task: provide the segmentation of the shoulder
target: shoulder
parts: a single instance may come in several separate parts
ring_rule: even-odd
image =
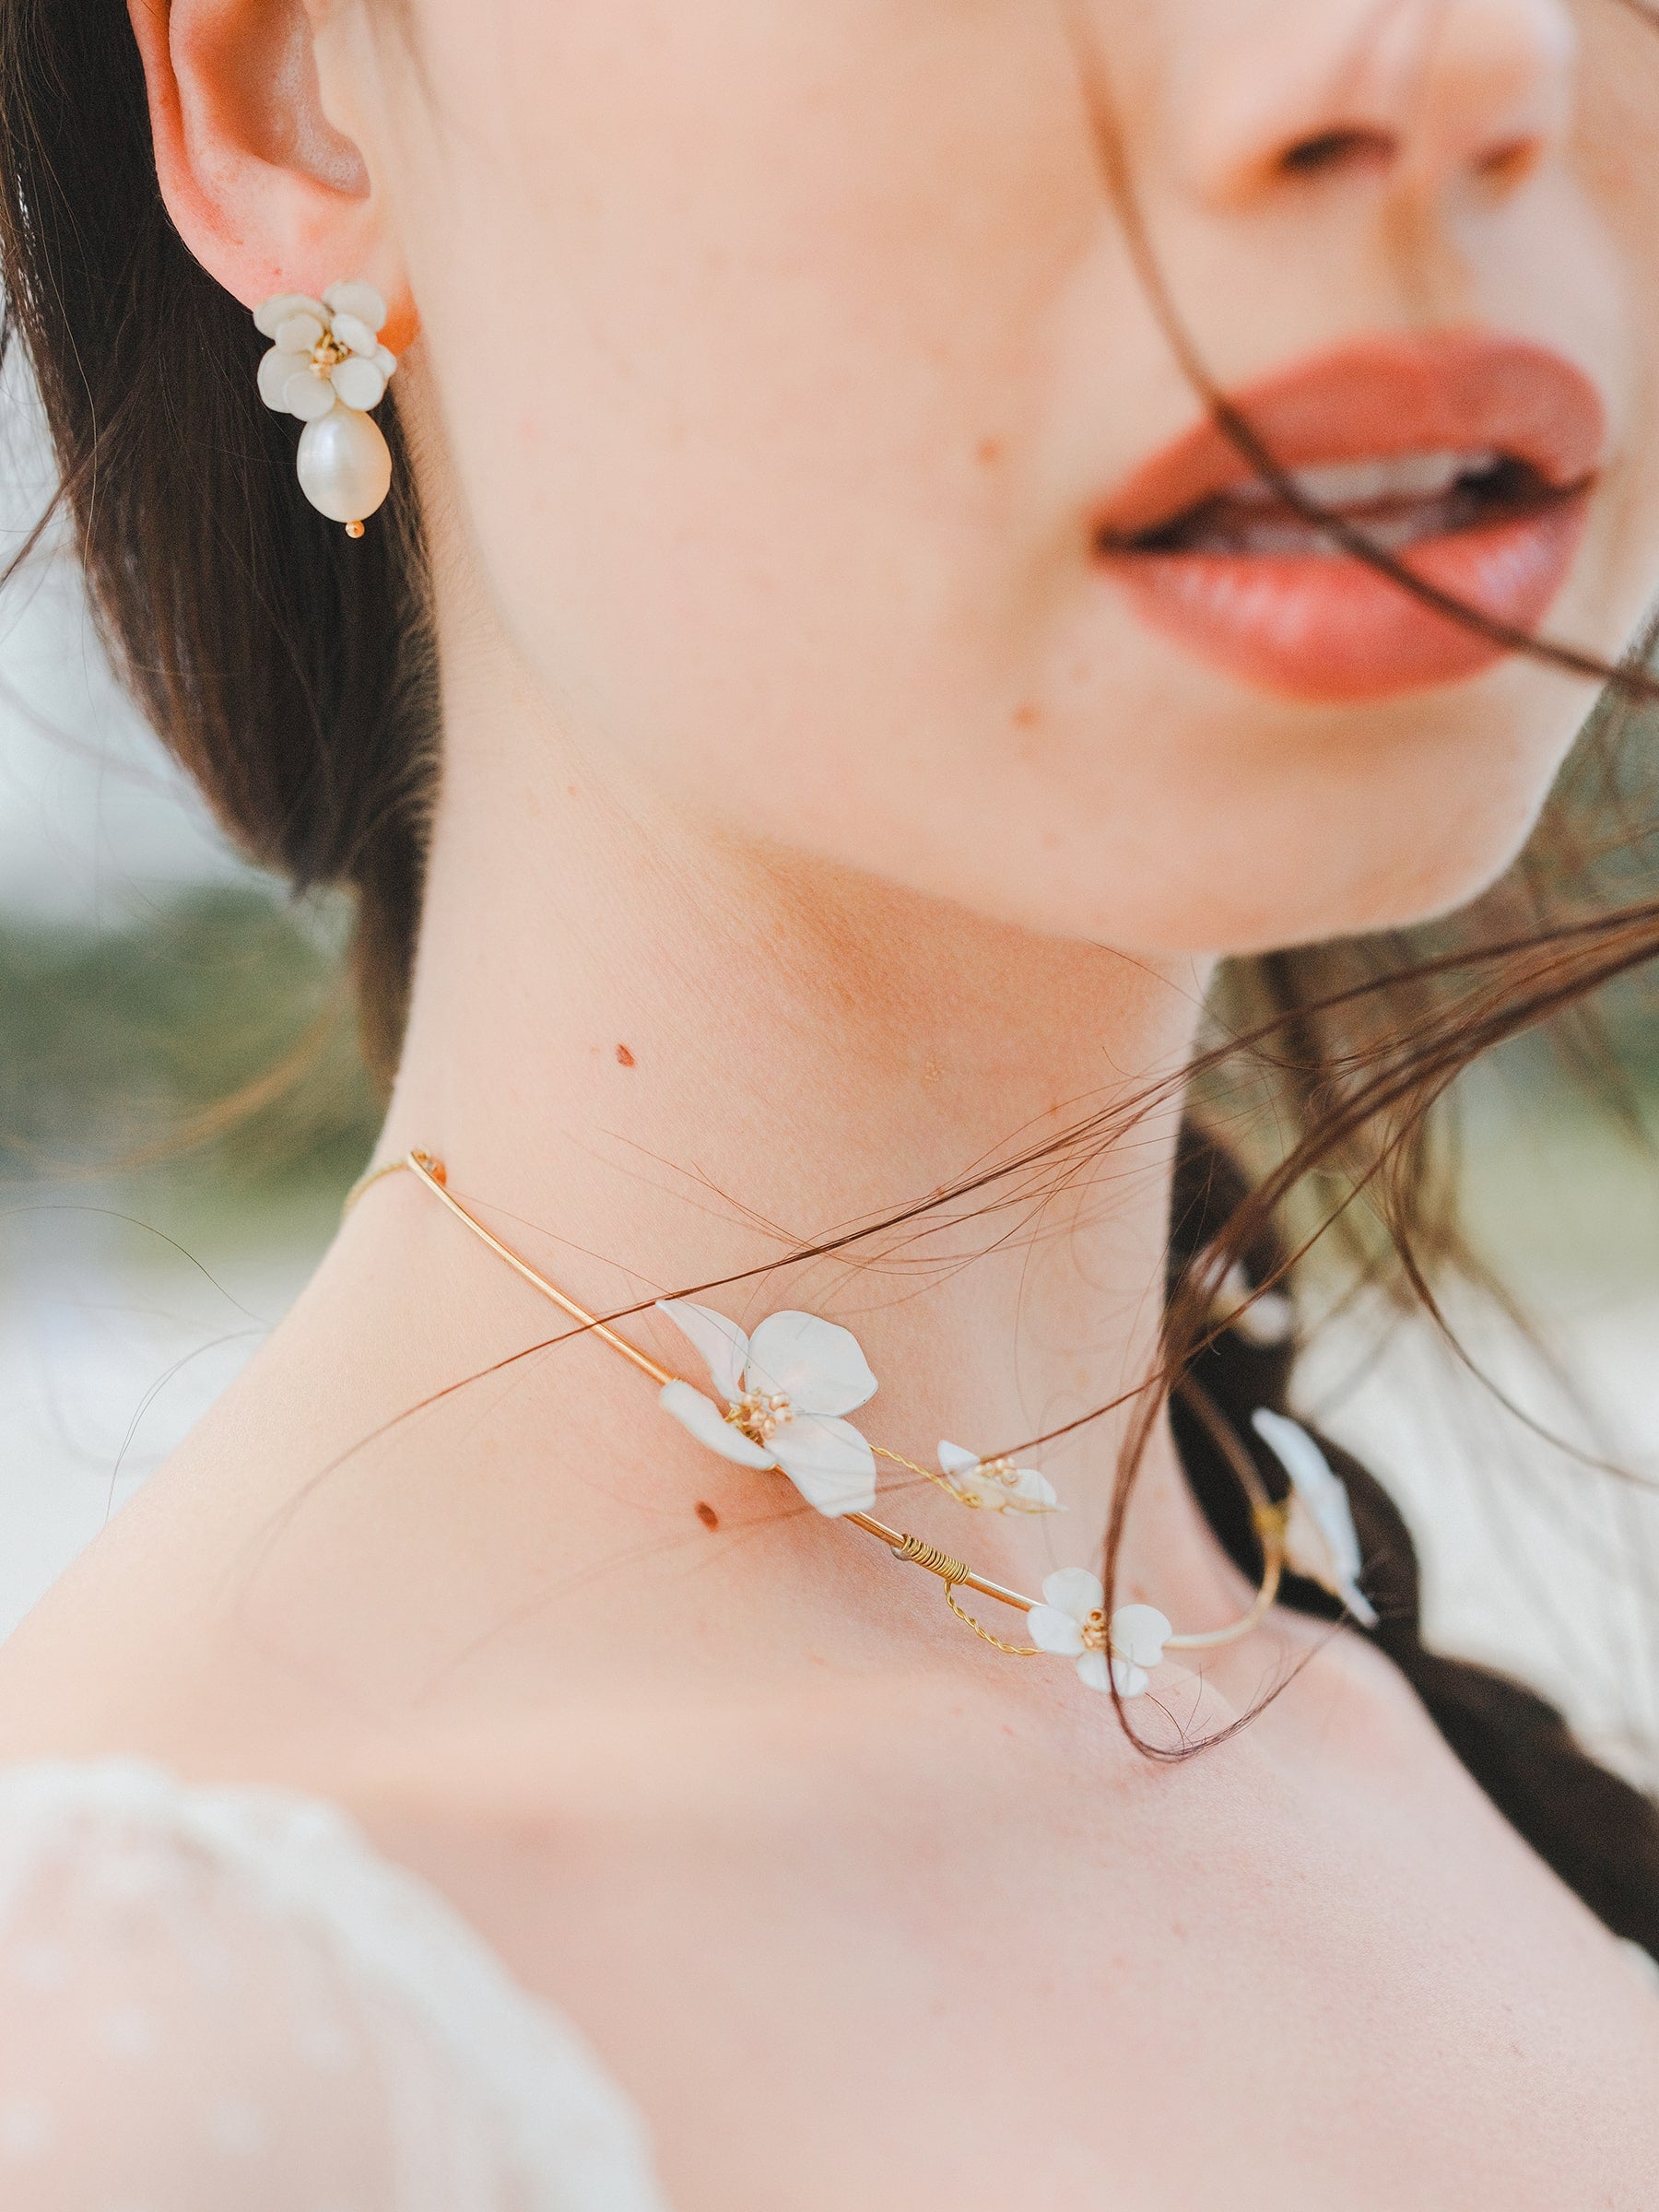
[[[405,2175],[425,2174],[423,2204],[662,2212],[637,2117],[567,2023],[516,1985],[494,1956],[434,1891],[374,1854],[350,1819],[328,1805],[275,1791],[190,1787],[147,1764],[101,1760],[0,1770],[0,2161],[6,2206],[52,2212],[115,2193],[195,2207],[234,2196],[249,2212],[344,2198],[379,2212],[403,2212]]]

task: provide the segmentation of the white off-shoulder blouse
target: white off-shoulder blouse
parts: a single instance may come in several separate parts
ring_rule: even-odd
[[[520,1987],[477,1935],[428,1886],[379,1856],[339,1808],[274,1790],[189,1786],[147,1763],[96,1760],[0,1771],[0,2205],[7,2212],[665,2212],[640,2117],[567,2021]]]

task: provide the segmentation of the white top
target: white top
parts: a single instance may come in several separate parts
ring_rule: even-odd
[[[340,1809],[274,1790],[188,1786],[148,1764],[112,1759],[0,1771],[0,2204],[9,2212],[665,2212],[639,2116],[563,2018],[520,1988],[485,1944],[430,1888],[380,1857]]]

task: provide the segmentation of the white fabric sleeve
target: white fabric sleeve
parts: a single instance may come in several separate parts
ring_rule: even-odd
[[[664,2212],[635,2113],[563,2021],[517,1986],[481,1941],[429,1888],[375,1856],[349,1821],[330,1807],[271,1792],[189,1789],[150,1767],[112,1762],[0,1772],[0,2203],[7,2212]]]

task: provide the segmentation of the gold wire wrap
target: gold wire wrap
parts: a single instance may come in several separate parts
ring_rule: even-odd
[[[369,1188],[398,1173],[410,1172],[461,1223],[535,1291],[662,1387],[679,1379],[558,1288],[495,1235],[449,1192],[443,1161],[424,1150],[413,1149],[403,1158],[365,1173],[347,1194],[342,1213],[347,1217]],[[1250,1634],[1275,1604],[1284,1570],[1288,1507],[1272,1500],[1256,1468],[1207,1394],[1189,1381],[1182,1392],[1222,1451],[1247,1494],[1264,1553],[1264,1578],[1248,1610],[1234,1622],[1214,1631],[1169,1637],[1165,1651],[1201,1651],[1219,1648]],[[983,1642],[1012,1657],[1041,1657],[1040,1647],[1014,1645],[995,1637],[958,1603],[957,1592],[962,1588],[1027,1614],[1041,1602],[978,1574],[964,1562],[924,1539],[888,1526],[871,1513],[851,1512],[840,1518],[883,1543],[899,1562],[914,1565],[942,1579],[948,1609]],[[876,1455],[951,1490],[947,1479],[900,1455],[875,1445]]]
[[[971,1573],[967,1564],[922,1538],[907,1534],[893,1548],[895,1557],[902,1561],[914,1564],[942,1579],[948,1586],[963,1583]]]
[[[1029,1611],[1038,1601],[965,1568],[958,1580],[958,1585],[1016,1609]],[[898,1558],[904,1559],[903,1546],[919,1541],[867,1514],[851,1513],[841,1516],[845,1522],[877,1538]]]

